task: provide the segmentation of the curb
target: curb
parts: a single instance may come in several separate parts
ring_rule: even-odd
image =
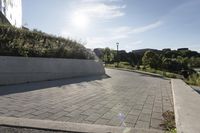
[[[179,79],[171,79],[171,83],[173,96],[174,105],[175,115],[175,119],[176,123],[177,133],[199,133],[200,129],[200,117],[199,112],[200,114],[200,108],[199,103],[200,105],[200,95],[183,81]]]
[[[141,129],[125,127],[120,127],[101,125],[88,124],[80,123],[62,122],[57,121],[43,120],[29,119],[23,118],[5,117],[0,117],[0,126],[5,126],[18,127],[25,128],[40,129],[54,131],[76,132],[81,133],[163,133],[164,131],[157,130],[151,129]]]

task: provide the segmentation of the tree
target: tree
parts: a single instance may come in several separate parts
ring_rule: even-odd
[[[109,49],[108,47],[104,49],[104,60],[106,63],[110,63],[113,57],[112,58],[112,54],[110,48]]]
[[[128,59],[131,66],[133,66],[137,65],[137,59],[134,53],[133,52],[129,52],[128,55]]]
[[[175,59],[165,58],[164,60],[163,58],[162,67],[163,69],[171,72],[177,72],[179,69],[180,65]]]
[[[189,69],[187,65],[187,63],[185,63],[185,59],[181,57],[180,57],[176,59],[165,58],[162,63],[162,67],[163,69],[171,72],[180,73],[183,71],[188,71]]]
[[[168,51],[164,52],[163,57],[168,58],[177,58],[175,57],[179,56],[179,52],[175,50],[171,50],[173,51]]]
[[[120,50],[119,52],[118,50],[119,60],[119,61],[128,62],[128,55],[125,50]]]
[[[113,62],[117,61],[117,51],[112,49],[111,50],[111,56],[112,58],[111,63],[115,63]]]
[[[154,52],[150,51],[146,51],[143,57],[142,56],[142,61],[143,65],[153,68],[160,68],[161,61],[158,55]]]

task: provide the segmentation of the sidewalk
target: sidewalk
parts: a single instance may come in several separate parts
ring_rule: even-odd
[[[183,81],[179,79],[171,79],[172,87],[174,102],[174,107],[175,111],[176,123],[178,133],[199,133],[200,131],[200,109],[200,95]]]

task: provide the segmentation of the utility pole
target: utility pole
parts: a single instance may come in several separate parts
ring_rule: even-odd
[[[118,42],[116,43],[117,47],[117,67],[119,67],[119,57],[118,53],[119,43]]]

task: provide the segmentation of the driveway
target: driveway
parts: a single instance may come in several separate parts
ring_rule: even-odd
[[[162,78],[145,75],[137,73],[110,69],[106,69],[107,76],[101,77],[93,77],[70,79],[66,79],[54,81],[50,81],[35,83],[30,83],[18,85],[6,86],[0,86],[0,116],[18,117],[22,118],[39,119],[45,119],[57,121],[62,121],[94,124],[129,127],[161,129],[162,128],[158,125],[162,123],[162,113],[168,110],[173,110],[172,94],[171,89],[170,80]]]

